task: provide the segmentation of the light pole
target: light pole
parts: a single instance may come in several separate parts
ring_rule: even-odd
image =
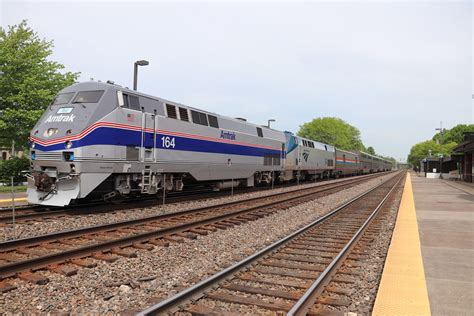
[[[233,196],[234,192],[234,186],[233,182],[234,180],[233,175],[232,173],[231,182],[231,196]],[[232,161],[230,157],[227,161],[227,164],[229,168],[232,166]]]
[[[277,120],[273,119],[268,119],[267,126],[269,129],[270,127],[271,122],[275,122]]]
[[[139,60],[134,63],[134,73],[133,90],[137,91],[137,80],[138,66],[145,66],[149,65],[149,62],[146,60]]]
[[[438,142],[441,146],[442,145],[443,139],[443,133],[445,129],[442,126],[442,120],[440,123],[440,128],[436,128],[435,130],[440,132],[440,138]]]

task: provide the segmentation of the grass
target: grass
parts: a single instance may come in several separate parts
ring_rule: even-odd
[[[14,192],[26,192],[27,187],[24,185],[14,186]],[[11,193],[11,186],[0,186],[0,193]]]

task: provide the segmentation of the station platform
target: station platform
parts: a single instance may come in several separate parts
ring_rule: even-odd
[[[474,197],[471,186],[456,182],[437,179],[427,179],[414,173],[407,179],[397,220],[372,315],[473,315],[474,305]]]
[[[11,193],[1,193],[0,196],[0,207],[10,207],[12,204],[12,200]],[[26,192],[18,192],[16,193],[15,194],[15,205],[26,205],[27,203],[27,196]]]

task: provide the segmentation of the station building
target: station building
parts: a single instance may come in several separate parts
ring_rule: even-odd
[[[454,148],[452,152],[460,154],[461,169],[460,172],[462,180],[466,182],[473,183],[474,163],[474,133],[470,132],[464,134],[464,141]]]

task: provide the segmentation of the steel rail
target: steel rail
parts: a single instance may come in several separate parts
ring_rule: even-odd
[[[13,276],[17,273],[22,271],[39,269],[51,264],[64,262],[71,259],[85,257],[100,251],[110,251],[112,248],[133,246],[133,244],[142,242],[198,227],[221,221],[233,217],[293,200],[296,198],[303,198],[307,196],[336,188],[332,187],[316,192],[309,192],[296,197],[295,196],[257,206],[241,209],[237,211],[182,224],[141,233],[107,241],[92,244],[48,255],[20,261],[0,266],[0,279],[2,279]],[[13,250],[19,247],[25,247],[25,241],[35,244],[39,244],[48,241],[59,241],[58,234],[52,234],[4,243],[0,244],[3,251]],[[168,217],[177,214],[164,214]],[[86,228],[87,233],[90,233],[90,229]],[[337,187],[343,186],[339,184]],[[8,243],[8,247],[4,246]]]
[[[105,213],[111,211],[105,208],[109,207],[110,202],[104,201],[80,204],[77,204],[61,207],[34,205],[29,205],[17,206],[17,213],[15,216],[16,220],[27,220],[46,217],[69,215],[71,216],[94,213]],[[195,201],[208,198],[217,198],[228,195],[225,191],[216,192],[209,190],[203,190],[193,191],[185,191],[177,193],[170,193],[167,197],[168,204],[190,200]],[[116,204],[117,208],[112,211],[130,209],[138,207],[154,206],[161,200],[155,196],[151,197],[143,197],[136,199],[123,200],[128,204]],[[351,178],[345,181],[371,178],[387,174],[387,172],[359,176],[355,178]],[[241,188],[235,193],[242,194],[252,192],[268,190],[272,188],[262,188],[247,190],[249,188]],[[7,224],[12,222],[12,216],[0,216],[0,223],[5,223]],[[8,214],[12,212],[11,208],[0,208],[0,214]],[[130,206],[129,203],[136,203],[139,205]],[[93,207],[97,207],[97,209],[88,209]],[[322,185],[328,185],[331,183],[325,183]],[[85,211],[80,209],[86,208]],[[282,187],[289,187],[287,186],[279,186]],[[275,188],[279,188],[277,185]]]
[[[256,208],[267,207],[274,205],[278,203],[283,203],[296,198],[302,198],[314,194],[332,190],[356,183],[365,181],[367,178],[360,178],[336,183],[329,183],[313,187],[293,190],[281,193],[276,193],[259,197],[256,197],[229,202],[195,208],[177,212],[165,214],[154,215],[102,225],[93,226],[43,235],[26,238],[7,241],[0,243],[0,252],[4,252],[13,250],[19,247],[30,247],[44,243],[66,238],[71,238],[93,233],[115,230],[121,228],[138,225],[158,220],[163,220],[175,217],[182,216],[204,211],[208,211],[213,209],[231,206],[254,201],[263,200],[274,197],[284,195],[300,192],[310,191],[309,193],[305,193],[298,196],[292,196],[286,199],[270,202],[254,207],[250,207],[242,209],[238,212],[228,213],[228,217],[236,216],[241,213],[255,210]]]
[[[325,215],[319,218],[307,225],[291,234],[237,263],[190,287],[137,314],[138,316],[153,315],[164,313],[173,309],[187,301],[199,298],[202,293],[213,288],[218,283],[226,279],[232,278],[234,274],[246,268],[265,256],[279,248],[318,225],[324,222],[350,205],[366,196],[395,178],[395,176],[344,203]]]
[[[403,178],[400,178],[373,211],[369,217],[342,249],[326,268],[305,292],[302,297],[298,300],[287,314],[289,316],[293,316],[306,315],[309,310],[315,303],[324,290],[324,288],[330,281],[333,274],[342,264],[344,260],[350,253],[378,213],[389,197],[398,186]]]

